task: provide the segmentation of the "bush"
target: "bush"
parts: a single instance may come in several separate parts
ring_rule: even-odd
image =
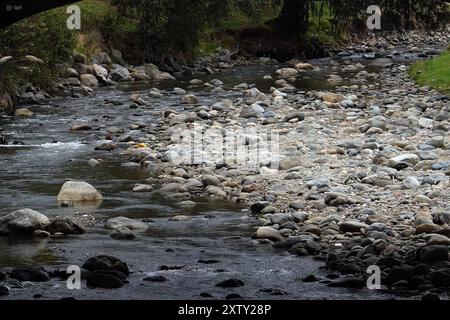
[[[33,55],[43,60],[45,64],[34,64],[32,73],[28,69],[7,67],[9,68],[1,71],[3,74],[4,86],[18,86],[30,82],[41,87],[46,88],[50,86],[52,81],[58,73],[58,64],[66,62],[70,60],[73,49],[76,43],[75,32],[67,29],[66,22],[67,16],[62,9],[56,9],[30,17],[22,21],[12,25],[0,31],[0,55],[5,56],[10,55],[17,58],[27,55]]]

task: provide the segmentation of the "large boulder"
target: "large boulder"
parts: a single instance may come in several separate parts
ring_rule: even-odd
[[[26,267],[22,268],[16,268],[11,271],[10,277],[17,280],[21,281],[40,282],[46,282],[50,280],[50,278],[48,274],[44,269],[40,268],[33,268]]]
[[[127,278],[130,274],[129,269],[127,264],[116,257],[103,255],[90,258],[83,264],[82,268],[88,270],[90,272],[86,279],[86,283],[88,287],[112,289],[115,288],[119,288],[128,283]]]
[[[100,65],[96,64],[93,65],[94,74],[97,78],[98,79],[103,82],[106,82],[108,77],[108,73],[107,69]]]
[[[118,64],[113,64],[110,73],[112,80],[118,82],[125,78],[130,76],[130,73],[128,69]]]
[[[82,268],[92,272],[99,271],[117,271],[122,273],[127,276],[130,274],[129,269],[127,264],[119,259],[112,256],[102,255],[100,256],[96,256],[89,259],[83,264]]]
[[[44,215],[38,212],[34,211],[30,209],[22,209],[13,212],[5,216],[0,218],[0,235],[31,235],[34,231],[39,230],[43,230],[50,224],[50,220]]]
[[[94,202],[101,201],[103,198],[99,191],[98,191],[91,185],[85,182],[73,181],[67,181],[62,187],[56,199],[61,202],[68,201],[81,202],[86,201],[90,201]]]
[[[80,78],[82,85],[93,88],[98,87],[99,84],[97,79],[94,75],[90,74],[82,74],[80,77]]]
[[[69,234],[81,234],[85,233],[85,229],[80,223],[73,219],[68,217],[58,217],[54,219],[53,219],[50,224],[47,228],[46,230],[52,234],[58,233]]]

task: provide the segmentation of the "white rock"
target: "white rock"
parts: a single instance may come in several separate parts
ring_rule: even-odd
[[[67,181],[62,187],[58,195],[57,200],[61,202],[64,201],[99,201],[103,199],[102,195],[91,185],[85,182],[75,181]]]
[[[30,209],[22,209],[13,212],[7,215],[0,218],[0,235],[31,235],[34,231],[43,229],[50,224],[50,220],[44,215],[38,212],[34,211]]]
[[[281,235],[279,231],[271,227],[259,227],[254,236],[254,238],[259,239],[266,239],[274,241],[274,242],[283,240],[283,236]]]

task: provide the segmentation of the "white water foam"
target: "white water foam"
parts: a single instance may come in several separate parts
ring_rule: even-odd
[[[83,147],[87,145],[80,142],[76,141],[74,142],[66,142],[48,143],[37,145],[0,145],[0,148],[49,148],[68,149],[78,149]]]

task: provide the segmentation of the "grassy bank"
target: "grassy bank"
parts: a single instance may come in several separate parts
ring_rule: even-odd
[[[435,89],[436,89],[450,95],[450,51],[428,61],[419,62],[413,65],[410,69],[410,74],[413,79],[420,85],[428,85]]]

